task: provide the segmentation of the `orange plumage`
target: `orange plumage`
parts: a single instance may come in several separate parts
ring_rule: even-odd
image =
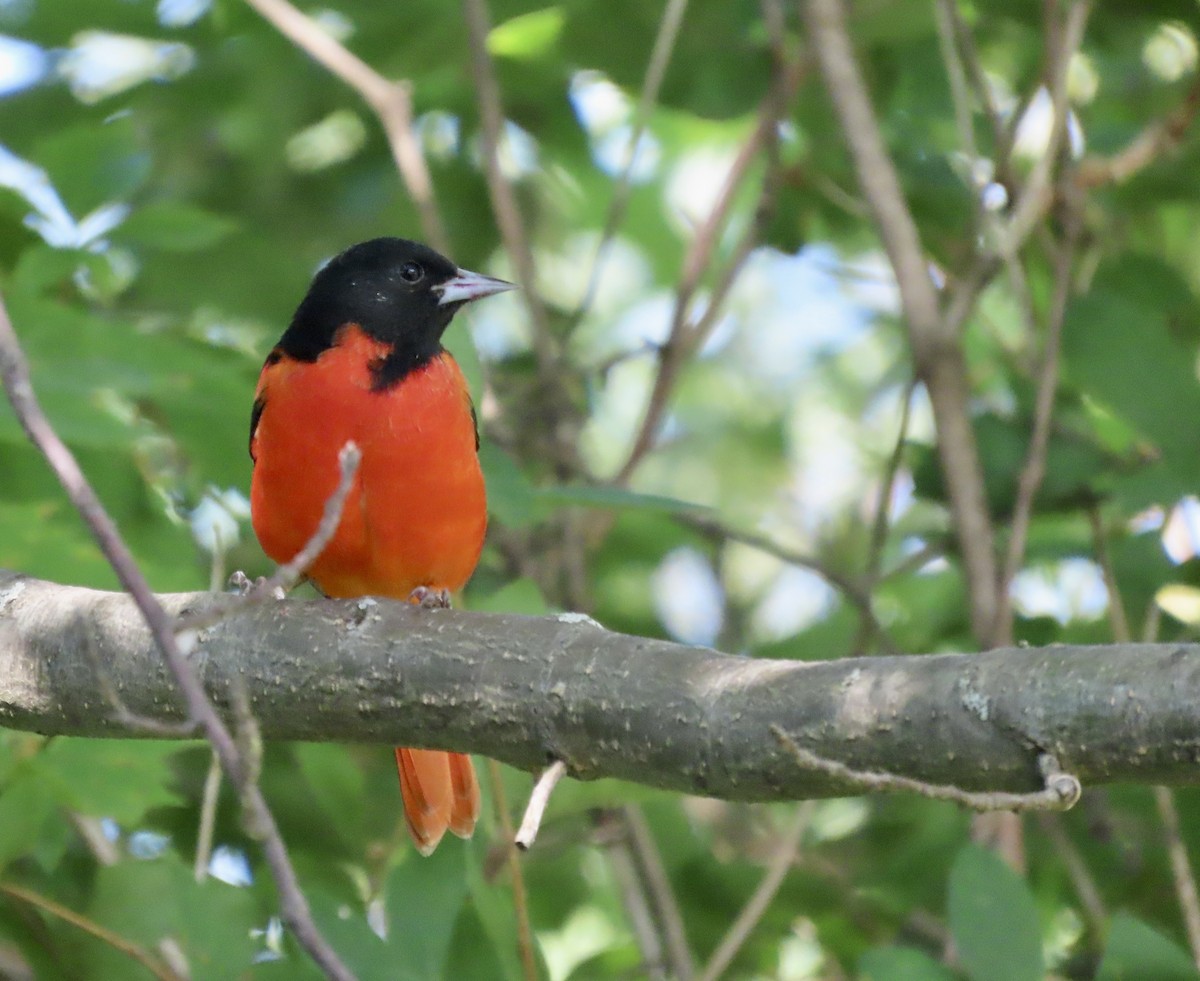
[[[264,365],[256,393],[250,444],[254,467],[251,490],[252,523],[266,553],[280,563],[291,559],[312,536],[339,481],[338,452],[350,440],[358,445],[362,457],[334,536],[308,570],[309,579],[332,598],[376,595],[405,599],[461,590],[476,567],[486,531],[486,503],[473,410],[461,371],[439,339],[461,304],[511,287],[506,283],[461,270],[432,250],[401,239],[378,239],[348,249],[319,272],[287,331]],[[395,752],[408,827],[419,850],[429,854],[447,829],[463,837],[471,835],[478,815],[479,792],[470,758],[460,754],[398,748]]]

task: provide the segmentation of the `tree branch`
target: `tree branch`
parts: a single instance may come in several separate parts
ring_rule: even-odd
[[[538,294],[534,253],[514,191],[502,171],[499,156],[504,136],[505,121],[498,82],[487,46],[490,23],[485,0],[464,0],[464,18],[467,28],[472,78],[479,108],[481,127],[481,148],[486,179],[493,212],[506,250],[512,263],[530,321],[533,348],[540,369],[548,375],[553,375],[558,357],[558,344],[551,329],[546,309]]]
[[[281,917],[303,948],[332,980],[353,981],[354,976],[323,937],[316,926],[268,804],[256,782],[249,779],[245,762],[228,728],[209,700],[190,660],[198,635],[189,631],[177,635],[173,617],[154,594],[113,521],[88,482],[73,454],[52,427],[34,393],[27,361],[2,301],[0,301],[0,382],[29,441],[41,452],[127,593],[126,604],[148,643],[146,648],[164,685],[160,699],[175,708],[177,715],[202,729],[226,773],[238,788],[245,818],[260,831],[259,840],[277,889]],[[102,650],[91,648],[91,636],[83,635],[82,659],[91,665],[108,663]],[[118,714],[129,724],[141,713],[125,710],[123,700]],[[96,689],[105,686],[92,672]],[[122,691],[119,682],[109,690]],[[82,705],[91,701],[84,695]]]
[[[245,0],[248,4],[298,47],[356,91],[377,115],[384,130],[396,164],[406,188],[416,207],[424,236],[439,252],[450,253],[449,239],[437,206],[430,174],[419,142],[413,130],[411,87],[407,82],[393,82],[381,75],[342,45],[317,23],[286,0]]]
[[[808,63],[798,55],[776,65],[772,86],[759,105],[757,124],[736,155],[708,216],[696,229],[681,268],[667,338],[659,349],[658,368],[642,419],[625,460],[612,481],[620,486],[629,482],[644,456],[652,449],[680,371],[692,353],[699,348],[720,311],[721,304],[734,283],[746,259],[760,238],[759,223],[773,194],[775,161],[770,158],[755,216],[729,260],[703,314],[691,319],[692,303],[711,264],[742,187],[756,162],[766,153],[772,158],[780,121],[800,85]]]
[[[964,357],[951,320],[942,316],[937,295],[913,217],[905,201],[896,170],[887,152],[847,30],[843,0],[807,0],[804,7],[812,49],[816,52],[830,98],[838,116],[865,197],[897,280],[903,315],[917,373],[929,392],[936,427],[938,449],[958,543],[962,553],[971,601],[971,618],[975,636],[983,643],[990,636],[996,613],[996,566],[991,519],[987,509],[982,473],[969,410],[969,385]]]
[[[1200,645],[1127,644],[1095,647],[1004,648],[982,654],[885,657],[819,662],[751,659],[608,631],[576,613],[544,618],[414,609],[406,603],[370,599],[289,601],[246,607],[202,634],[190,662],[213,702],[229,717],[235,684],[243,684],[264,738],[372,742],[481,753],[530,771],[561,758],[574,778],[616,777],[663,788],[732,799],[783,800],[859,792],[858,786],[825,772],[802,768],[770,732],[776,725],[807,751],[859,771],[879,771],[972,790],[1026,792],[1043,787],[1037,760],[1048,753],[1087,784],[1123,781],[1184,784],[1197,781],[1194,691],[1200,683]],[[145,738],[96,697],[96,663],[101,664],[134,713],[168,720],[182,716],[175,689],[131,597],[2,573],[0,577],[0,725],[51,734]],[[160,595],[168,614],[204,608],[212,593]],[[84,652],[90,637],[97,661]]]

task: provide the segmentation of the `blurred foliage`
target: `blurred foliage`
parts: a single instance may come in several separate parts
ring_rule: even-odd
[[[900,433],[912,372],[890,277],[816,69],[804,71],[772,151],[751,167],[700,287],[702,309],[762,204],[762,241],[737,277],[711,333],[679,374],[659,442],[625,487],[605,483],[625,461],[652,383],[682,263],[761,107],[778,53],[756,3],[691,3],[634,165],[630,198],[590,306],[580,308],[624,161],[663,3],[495,0],[489,44],[510,125],[503,163],[526,215],[560,360],[551,379],[539,374],[521,299],[506,295],[460,317],[447,338],[476,385],[494,527],[466,606],[531,613],[579,607],[614,629],[713,644],[755,657],[831,658],[890,649],[914,653],[973,647],[925,393],[917,387]],[[267,571],[246,519],[248,412],[259,367],[320,261],[352,242],[383,234],[420,235],[381,129],[362,101],[237,0],[14,0],[0,4],[0,71],[34,68],[0,96],[0,284],[44,402],[158,590],[201,589],[234,568]],[[1120,601],[1136,633],[1191,639],[1199,622],[1198,518],[1200,285],[1200,143],[1184,129],[1178,144],[1126,181],[1088,188],[1067,311],[1047,470],[1016,589],[1016,637],[1035,644],[1110,641],[1105,609]],[[970,841],[968,818],[945,804],[894,797],[818,804],[798,862],[730,965],[727,977],[891,981],[1194,978],[1158,813],[1147,788],[1108,788],[1055,823],[1025,823],[1026,875]],[[215,878],[197,884],[191,872],[209,752],[193,744],[50,740],[11,731],[0,738],[0,970],[7,978],[150,978],[124,951],[11,891],[30,890],[201,978],[309,978],[315,972],[278,927],[272,883],[225,787],[217,804]],[[512,893],[489,787],[480,834],[422,861],[405,842],[391,755],[381,748],[286,745],[269,747],[262,779],[319,922],[362,979],[522,979]],[[617,859],[625,804],[641,809],[657,843],[695,961],[704,963],[750,897],[796,809],[690,800],[608,781],[559,786],[536,849],[522,861],[541,972],[555,981],[654,976],[642,960]],[[979,105],[972,121],[981,161],[965,157],[931,3],[855,3],[852,25],[887,140],[929,253],[952,283],[980,251],[979,201],[1006,189],[972,167],[1000,152]],[[419,132],[458,263],[507,276],[481,166],[478,105],[459,5],[332,0],[311,12],[381,73],[412,81]],[[1069,79],[1085,154],[1113,154],[1196,95],[1195,3],[1116,0],[1096,6]],[[1060,227],[1053,211],[1019,254],[1035,329],[1008,275],[984,289],[963,334],[990,507],[1000,525],[1011,513],[1028,448]],[[0,565],[62,582],[113,588],[116,580],[8,411],[0,411]],[[1042,83],[1048,3],[960,2],[1005,126],[1016,122]],[[877,627],[814,567],[869,586]],[[1200,795],[1177,793],[1186,846],[1200,848]],[[502,787],[510,809],[525,801],[529,777],[505,770]],[[1080,899],[1077,868],[1089,870],[1103,907],[1098,918]],[[720,532],[722,523],[778,542],[777,554]],[[794,10],[787,9],[785,51],[804,41]],[[884,486],[892,487],[882,538],[873,534]],[[1110,596],[1100,571],[1104,553],[1122,595]]]

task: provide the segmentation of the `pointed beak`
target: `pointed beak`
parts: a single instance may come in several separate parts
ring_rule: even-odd
[[[513,283],[464,270],[458,268],[454,276],[433,288],[434,292],[440,295],[439,306],[465,303],[517,288]]]

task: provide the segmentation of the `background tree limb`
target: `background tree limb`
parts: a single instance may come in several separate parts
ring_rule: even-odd
[[[412,609],[404,604],[368,599],[356,601],[292,601],[249,608],[204,632],[192,661],[214,703],[228,709],[235,680],[241,680],[264,738],[397,743],[479,752],[528,770],[561,758],[576,778],[616,777],[669,789],[734,799],[761,800],[837,795],[849,787],[831,776],[801,769],[770,732],[777,725],[808,750],[858,769],[880,770],[971,789],[1029,790],[1040,786],[1037,757],[1051,752],[1086,784],[1122,781],[1194,783],[1200,740],[1194,705],[1200,680],[1200,645],[1138,644],[1001,649],[983,654],[864,658],[824,662],[755,660],[608,631],[575,614],[544,618]],[[168,719],[182,717],[181,703],[132,601],[126,595],[68,587],[5,572],[0,583],[0,723],[47,734],[140,736],[99,693],[99,665],[129,712]],[[166,610],[176,614],[214,602],[211,593],[160,596]]]

